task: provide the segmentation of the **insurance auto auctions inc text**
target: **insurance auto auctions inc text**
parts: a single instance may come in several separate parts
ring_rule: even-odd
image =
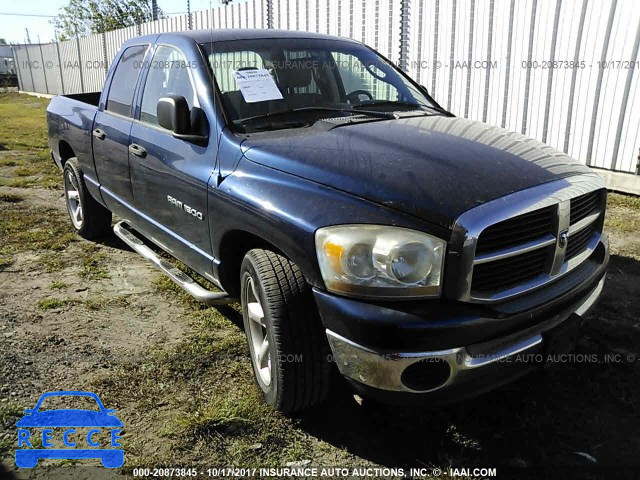
[[[343,478],[347,477],[365,479],[369,478],[394,477],[424,478],[469,476],[486,478],[497,476],[496,468],[477,467],[471,468],[449,468],[445,470],[436,467],[406,468],[374,467],[308,467],[276,467],[254,468],[213,468],[207,469],[208,475],[230,477],[240,476],[244,477],[297,478]]]

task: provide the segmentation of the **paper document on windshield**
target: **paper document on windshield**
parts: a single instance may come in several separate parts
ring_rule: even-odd
[[[272,100],[279,100],[284,99],[282,95],[269,71],[265,69],[257,69],[255,70],[248,70],[234,71],[234,76],[238,86],[246,103],[254,103]]]

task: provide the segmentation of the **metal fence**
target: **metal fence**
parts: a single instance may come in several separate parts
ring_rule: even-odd
[[[455,114],[518,131],[547,143],[594,167],[638,174],[637,152],[640,145],[640,64],[640,4],[635,0],[251,0],[160,20],[110,32],[62,42],[38,45],[13,45],[21,90],[54,94],[96,91],[101,89],[109,64],[124,41],[138,35],[191,29],[250,28],[272,28],[319,32],[353,38],[370,45],[396,63],[427,88],[440,103]]]

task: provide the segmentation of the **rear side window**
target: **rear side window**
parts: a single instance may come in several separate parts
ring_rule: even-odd
[[[157,103],[161,98],[170,94],[179,95],[185,98],[190,109],[194,106],[195,94],[188,71],[189,65],[181,52],[174,48],[166,46],[159,46],[156,50],[151,63],[144,88],[140,116],[141,121],[157,125]]]
[[[131,116],[131,110],[134,92],[138,76],[142,66],[147,46],[130,46],[124,51],[116,68],[112,81],[106,105],[106,110],[118,114],[126,116]]]

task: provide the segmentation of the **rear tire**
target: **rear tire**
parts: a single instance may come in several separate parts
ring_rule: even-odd
[[[94,199],[88,191],[77,158],[74,157],[67,160],[64,166],[63,172],[65,196],[67,208],[72,224],[79,235],[87,239],[91,240],[109,235],[111,231],[112,213]]]
[[[285,413],[293,413],[320,403],[327,395],[329,389],[331,368],[329,347],[311,291],[298,267],[286,258],[269,250],[255,249],[248,252],[243,260],[240,273],[241,281],[241,298],[244,328],[248,339],[255,379],[263,393],[266,403]]]

